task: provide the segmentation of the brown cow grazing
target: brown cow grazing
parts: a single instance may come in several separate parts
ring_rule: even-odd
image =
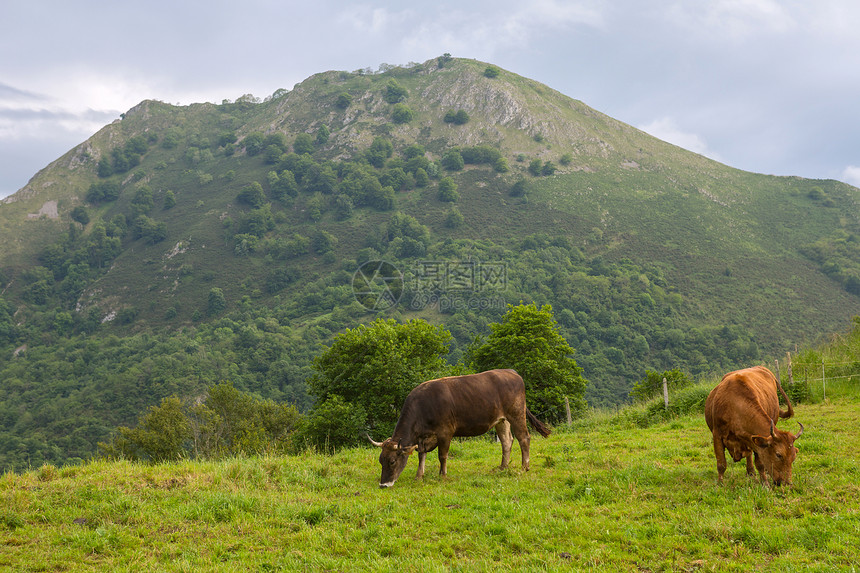
[[[728,450],[735,463],[746,457],[747,474],[753,476],[753,457],[762,483],[767,483],[766,472],[776,485],[791,484],[792,466],[798,451],[793,442],[804,432],[802,423],[797,436],[775,428],[775,423],[781,418],[790,418],[794,413],[792,405],[773,373],[765,367],[759,366],[727,373],[710,393],[705,404],[705,419],[712,433],[714,450],[717,462],[718,480],[721,484],[727,465],[724,450]],[[777,389],[787,403],[787,411],[780,411]]]
[[[440,475],[447,475],[447,457],[451,439],[456,436],[479,436],[494,428],[502,445],[501,469],[508,466],[513,442],[512,431],[520,445],[523,469],[528,471],[530,438],[527,419],[544,438],[550,434],[550,430],[530,412],[526,406],[524,382],[517,372],[508,369],[487,371],[477,374],[447,377],[423,382],[411,391],[405,401],[393,435],[383,442],[376,442],[367,436],[375,446],[382,448],[379,460],[382,467],[380,487],[385,488],[392,486],[406,466],[410,454],[417,450],[419,455],[419,463],[416,479],[424,476],[426,454],[437,447],[440,464]]]

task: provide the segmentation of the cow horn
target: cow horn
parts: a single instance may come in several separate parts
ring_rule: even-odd
[[[382,447],[383,445],[383,443],[381,442],[377,442],[372,439],[369,434],[366,434],[367,437],[372,444],[377,447]]]
[[[773,437],[775,437],[774,428],[774,422],[771,418],[770,423],[771,427],[770,431],[770,435]]]
[[[800,427],[800,431],[796,434],[795,439],[796,439],[802,435],[804,428],[802,423],[799,423]]]

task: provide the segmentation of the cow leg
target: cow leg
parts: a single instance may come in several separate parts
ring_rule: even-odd
[[[765,471],[764,465],[761,459],[757,453],[755,453],[755,465],[758,472],[761,483],[766,485],[768,481]],[[747,472],[752,476],[751,468]]]
[[[495,427],[496,433],[502,446],[502,459],[500,469],[504,469],[508,467],[510,460],[510,456],[512,448],[513,438],[511,432],[510,425],[505,419],[501,419]]]
[[[758,459],[758,455],[751,452],[746,457],[746,472],[749,478],[754,476],[754,470],[753,455],[755,455],[755,464],[756,466],[760,463]]]
[[[419,463],[417,472],[416,479],[420,479],[423,478],[425,470],[425,464],[427,452],[419,449],[418,454]]]
[[[520,416],[512,417],[509,421],[510,428],[520,445],[522,460],[522,467],[524,471],[528,471],[530,459],[529,455],[530,445],[530,436],[527,425],[524,409]]]
[[[440,476],[444,476],[447,475],[447,460],[451,439],[448,437],[438,437],[438,454],[440,465]]]
[[[716,432],[713,435],[713,443],[714,451],[717,463],[718,477],[718,483],[722,483],[725,470],[726,472],[727,464],[725,454],[725,447],[720,437],[719,437]]]

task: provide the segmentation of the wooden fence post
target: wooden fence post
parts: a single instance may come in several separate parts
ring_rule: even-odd
[[[566,416],[567,424],[569,427],[572,423],[572,419],[570,407],[569,402],[569,400],[567,396],[565,396],[565,404]]]
[[[667,380],[664,376],[663,381],[663,387],[664,407],[667,411],[668,410],[669,404],[668,389],[667,384]]]
[[[822,359],[822,377],[823,397],[823,401],[826,402],[826,387],[825,368],[825,364],[823,356]]]

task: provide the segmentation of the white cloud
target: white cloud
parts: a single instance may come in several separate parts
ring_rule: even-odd
[[[350,25],[357,33],[377,36],[389,32],[391,26],[396,26],[406,18],[407,12],[401,12],[391,11],[385,8],[375,8],[360,5],[348,8],[338,15],[338,21]]]
[[[842,175],[842,180],[847,183],[856,187],[860,187],[860,166],[849,165],[843,170]]]
[[[675,120],[669,117],[656,119],[647,124],[637,126],[638,128],[655,137],[683,148],[718,161],[722,161],[719,157],[717,153],[709,149],[707,144],[703,138],[697,134],[684,131],[676,124]]]
[[[668,10],[677,23],[697,33],[720,39],[744,40],[765,33],[785,33],[797,28],[797,22],[786,7],[776,0],[716,0],[711,2],[699,3],[678,2]]]

